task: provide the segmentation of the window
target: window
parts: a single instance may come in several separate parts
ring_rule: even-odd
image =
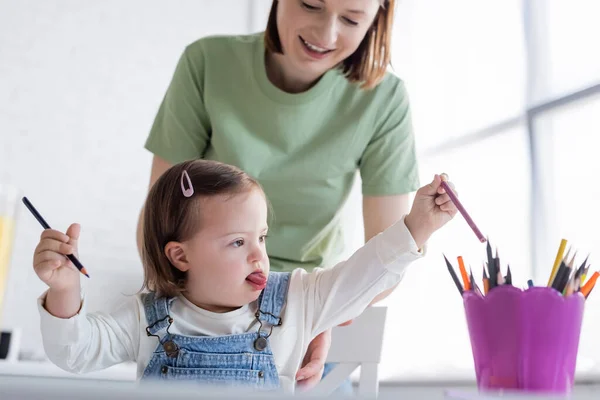
[[[542,234],[544,240],[539,243],[538,264],[543,267],[552,264],[560,239],[565,238],[573,248],[579,250],[577,256],[578,264],[591,253],[592,270],[598,270],[600,257],[600,210],[597,205],[600,198],[600,186],[597,182],[600,171],[600,162],[598,156],[600,145],[600,90],[598,94],[573,102],[567,105],[541,114],[536,118],[535,131],[539,138],[540,146],[544,151],[540,164],[540,175],[543,179],[542,196],[545,200],[545,228]],[[600,348],[597,342],[600,332],[600,292],[597,287],[587,300],[580,344],[578,362],[578,369],[587,373],[600,373]],[[548,268],[541,268],[540,274],[546,278]]]
[[[561,238],[566,238],[575,248],[579,249],[579,258],[591,253],[594,261],[600,256],[599,240],[600,212],[594,205],[600,197],[600,186],[596,184],[600,170],[600,162],[598,158],[598,151],[600,144],[600,91],[598,94],[540,114],[534,121],[535,132],[541,149],[538,164],[545,218],[544,232],[540,232],[549,246],[546,250],[540,248],[537,263],[541,266],[552,264]]]
[[[600,2],[589,0],[574,0],[566,2],[558,0],[527,0],[531,7],[530,18],[531,31],[534,73],[532,79],[535,83],[534,92],[532,96],[535,103],[547,101],[574,91],[578,91],[591,85],[600,83],[600,54],[597,50],[597,43],[600,36],[600,24],[598,24],[598,15],[600,15]]]
[[[393,51],[393,69],[406,83],[409,90],[419,154],[422,184],[428,182],[435,173],[447,172],[457,188],[466,208],[482,231],[499,250],[503,266],[510,262],[515,284],[522,285],[532,276],[537,282],[547,279],[560,239],[565,237],[580,251],[579,260],[589,253],[598,260],[600,215],[595,204],[600,197],[600,185],[595,184],[600,166],[596,153],[600,147],[600,60],[592,42],[600,35],[594,16],[600,11],[596,2],[582,0],[568,3],[539,0],[517,0],[501,2],[422,0],[404,0],[397,5]],[[398,290],[384,302],[390,307],[386,329],[381,375],[388,380],[474,378],[472,357],[462,303],[447,272],[441,253],[445,253],[456,266],[456,256],[462,255],[479,281],[485,250],[460,215],[430,240],[428,257],[412,266]],[[600,349],[595,342],[600,330],[600,294],[594,293],[587,304],[578,362],[578,376],[600,377]]]
[[[403,0],[397,2],[393,41],[393,69],[406,83],[409,90],[419,148],[424,149],[520,115],[524,109],[525,53],[520,0],[510,0],[494,2],[483,2],[475,0],[459,0],[450,2],[442,0]]]
[[[433,378],[431,371],[445,376],[449,373],[462,373],[462,378],[468,377],[472,368],[472,359],[462,300],[452,282],[443,260],[442,253],[456,266],[456,257],[462,255],[467,267],[471,266],[477,281],[481,282],[482,264],[486,256],[485,245],[481,244],[462,217],[458,216],[428,242],[428,256],[413,265],[398,289],[385,303],[394,308],[389,312],[382,364],[382,378],[394,379],[412,377],[420,380],[424,375]],[[531,276],[529,209],[530,199],[529,189],[530,172],[528,142],[525,128],[519,127],[468,145],[451,149],[440,155],[421,158],[421,184],[427,183],[435,173],[447,172],[456,186],[465,207],[484,235],[489,235],[492,245],[498,246],[504,272],[508,261],[516,284],[524,285]]]

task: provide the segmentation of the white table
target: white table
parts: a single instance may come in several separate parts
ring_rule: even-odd
[[[125,381],[136,381],[136,364],[132,363],[125,363],[114,366],[101,371],[87,373],[79,375],[67,372],[47,361],[25,361],[9,362],[0,360],[0,376],[44,377],[55,378],[82,379]]]
[[[101,371],[78,375],[66,372],[48,362],[21,361],[17,362],[0,361],[0,400],[30,400],[34,399],[55,400],[63,400],[86,398],[86,400],[104,399],[119,400],[185,399],[214,398],[222,399],[227,397],[213,395],[205,391],[199,392],[182,384],[175,387],[168,385],[145,385],[139,386],[136,382],[136,365],[132,363],[117,365]],[[501,397],[478,395],[474,385],[468,382],[463,382],[461,387],[455,387],[456,382],[430,382],[422,381],[418,383],[393,385],[385,383],[381,386],[379,399],[402,400],[418,399],[429,400],[477,400],[499,399],[528,400],[553,399],[557,397],[547,397],[531,396],[527,397],[506,395]],[[598,385],[577,385],[570,400],[600,400],[600,384]],[[263,393],[261,397],[272,397]],[[275,396],[279,398],[286,396]]]

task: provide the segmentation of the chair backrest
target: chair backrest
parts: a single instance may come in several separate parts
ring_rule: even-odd
[[[359,396],[373,398],[378,396],[378,368],[381,357],[387,307],[369,307],[347,327],[337,327],[332,330],[332,344],[327,359],[327,363],[338,363],[310,393],[317,395],[328,395],[334,392],[344,380],[348,377],[360,366]]]

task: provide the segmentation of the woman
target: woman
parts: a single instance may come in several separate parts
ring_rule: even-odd
[[[350,191],[357,169],[362,176],[363,214],[366,241],[381,232],[409,211],[408,194],[420,187],[407,93],[401,80],[388,72],[394,0],[274,0],[265,33],[245,36],[226,36],[203,38],[187,46],[180,59],[145,146],[153,155],[150,186],[173,164],[189,159],[207,158],[238,166],[260,181],[272,205],[275,218],[270,223],[268,250],[273,270],[287,271],[299,266],[308,269],[332,266],[341,254],[342,242],[339,212]],[[330,341],[329,334],[321,334],[310,346],[296,379],[309,388],[320,380]],[[141,221],[138,225],[138,246],[141,241]],[[379,300],[389,293],[382,293]]]

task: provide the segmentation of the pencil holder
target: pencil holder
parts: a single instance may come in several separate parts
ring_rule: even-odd
[[[472,291],[465,291],[463,295],[466,317],[473,355],[478,387],[480,391],[504,390],[558,394],[566,394],[572,391],[585,299],[579,292],[566,297],[555,290],[547,287],[533,287],[523,291],[510,285],[502,285],[493,289],[484,297]]]

